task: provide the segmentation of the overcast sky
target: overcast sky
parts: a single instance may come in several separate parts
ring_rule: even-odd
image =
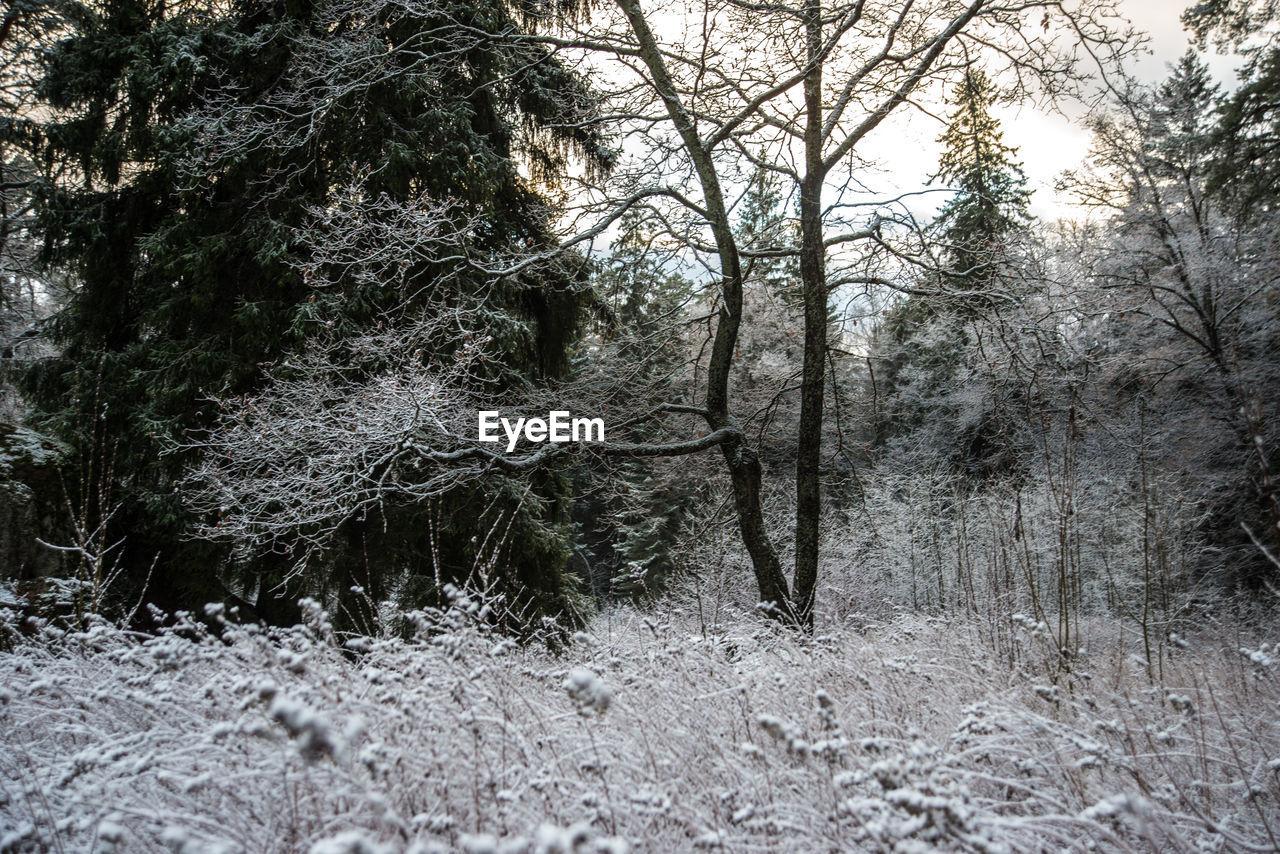
[[[1089,150],[1089,136],[1079,120],[1084,108],[1065,107],[1071,118],[1027,106],[998,109],[1007,143],[1016,147],[1033,193],[1032,212],[1045,219],[1073,216],[1080,213],[1053,192],[1053,181],[1063,170],[1079,166]],[[883,164],[886,173],[875,185],[898,192],[922,186],[936,167],[940,150],[936,140],[942,131],[938,123],[921,116],[902,113],[892,130],[868,141],[862,150],[871,160]],[[1149,35],[1148,53],[1132,69],[1141,80],[1156,82],[1167,76],[1169,66],[1187,50],[1190,40],[1179,19],[1185,4],[1174,0],[1119,0],[1117,5],[1136,27]],[[1218,79],[1228,86],[1235,81],[1233,70],[1239,63],[1237,57],[1210,55],[1205,58]],[[932,197],[940,204],[943,196]]]

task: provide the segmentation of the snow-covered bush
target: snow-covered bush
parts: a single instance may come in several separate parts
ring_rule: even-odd
[[[1091,625],[1093,644],[1059,668],[1054,644],[1029,617],[1010,627],[1025,650],[1013,660],[992,648],[980,621],[909,617],[837,629],[806,639],[742,614],[705,630],[695,610],[672,608],[662,618],[629,611],[606,612],[559,652],[512,644],[460,611],[412,614],[417,634],[345,643],[315,610],[309,624],[279,631],[239,624],[212,608],[214,631],[188,613],[152,637],[98,623],[75,633],[5,621],[0,670],[0,851],[365,854],[741,851],[1270,851],[1280,830],[1280,683],[1271,635],[1183,636],[1158,681],[1152,681],[1133,637]]]

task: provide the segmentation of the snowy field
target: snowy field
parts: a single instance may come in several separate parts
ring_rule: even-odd
[[[83,633],[17,632],[10,614],[0,633],[0,851],[369,854],[588,852],[1273,851],[1280,847],[1280,655],[1265,637],[1229,634],[1208,622],[1149,672],[1140,646],[1102,622],[1087,628],[1096,644],[1065,661],[1055,654],[1044,627],[1015,619],[1002,642],[982,622],[906,617],[834,628],[807,640],[745,616],[705,631],[694,614],[610,611],[555,653],[536,643],[522,648],[479,629],[462,610],[416,614],[413,638],[341,642],[314,607],[307,625],[276,633],[221,620],[216,634],[181,618],[159,637],[133,635],[102,624]]]

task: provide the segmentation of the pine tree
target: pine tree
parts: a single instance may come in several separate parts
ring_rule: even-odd
[[[476,560],[477,526],[506,518],[511,593],[539,612],[563,610],[567,486],[554,472],[535,482],[532,493],[498,478],[436,508],[387,506],[387,520],[351,520],[328,565],[285,586],[292,563],[280,554],[232,568],[224,547],[190,539],[193,521],[174,489],[193,457],[168,450],[215,418],[207,397],[240,394],[258,388],[266,369],[288,371],[284,355],[320,334],[344,336],[440,293],[442,270],[427,257],[405,262],[391,278],[346,264],[363,246],[347,246],[348,256],[311,262],[308,236],[324,230],[327,216],[355,205],[376,218],[382,199],[399,211],[448,200],[454,210],[476,256],[547,245],[551,229],[545,201],[515,167],[520,156],[549,177],[571,149],[598,164],[607,156],[582,121],[591,101],[581,83],[542,47],[489,35],[520,30],[509,6],[493,0],[402,7],[370,0],[310,0],[162,3],[151,0],[69,4],[70,35],[48,59],[42,85],[53,118],[42,128],[49,159],[77,165],[78,178],[45,187],[41,211],[49,261],[73,267],[81,284],[50,330],[62,352],[38,366],[25,383],[43,424],[75,444],[108,434],[118,449],[113,473],[123,505],[112,523],[127,534],[129,576],[163,604],[189,606],[240,592],[267,618],[290,619],[272,603],[313,590],[341,594],[358,583],[376,600],[395,586],[430,594],[439,576],[464,576]],[[585,295],[570,273],[548,265],[497,285],[459,273],[448,285],[480,299],[502,348],[495,383],[535,382],[566,370]]]
[[[763,169],[757,169],[750,181],[741,201],[736,231],[737,238],[746,250],[778,250],[793,246],[797,241],[795,223],[784,215],[783,199],[775,177]],[[750,282],[764,285],[771,294],[792,302],[799,301],[799,270],[795,255],[751,256],[744,274]]]
[[[932,225],[948,267],[921,283],[935,293],[910,297],[894,307],[880,329],[876,346],[879,380],[889,404],[874,433],[881,444],[896,436],[923,431],[936,435],[927,444],[949,455],[952,466],[968,477],[989,477],[1010,467],[1012,459],[1008,429],[1002,422],[1000,400],[989,401],[987,414],[958,429],[956,394],[964,383],[973,326],[992,307],[985,293],[998,288],[1007,292],[1007,268],[1015,260],[1010,251],[1013,240],[1029,226],[1029,192],[1014,149],[1004,143],[999,122],[992,114],[995,88],[982,69],[970,67],[956,88],[948,128],[940,138],[944,147],[936,177],[947,182],[955,191]]]
[[[1280,49],[1273,49],[1260,57],[1252,76],[1221,105],[1220,121],[1212,140],[1216,155],[1207,189],[1226,200],[1232,211],[1245,220],[1274,212],[1280,204],[1280,110],[1277,105],[1280,94]],[[1205,94],[1216,96],[1216,91]]]
[[[1190,60],[1185,57],[1177,70],[1193,88],[1185,96],[1209,95],[1218,102],[1212,105],[1218,114],[1218,123],[1211,140],[1214,156],[1207,187],[1243,222],[1270,217],[1280,202],[1280,111],[1276,108],[1280,95],[1280,47],[1277,43],[1275,26],[1280,17],[1280,5],[1270,0],[1200,0],[1182,12],[1182,23],[1193,35],[1195,46],[1202,49],[1212,43],[1221,53],[1229,49],[1247,61],[1237,72],[1244,82],[1225,100],[1211,83],[1206,68],[1202,74],[1189,75],[1184,67]]]
[[[676,569],[676,542],[684,516],[697,495],[696,488],[677,475],[688,460],[600,460],[589,470],[580,471],[574,513],[579,551],[587,560],[591,591],[600,602],[652,595],[661,590]],[[616,362],[625,371],[634,394],[658,402],[683,402],[683,368],[688,358],[684,324],[695,287],[686,277],[671,269],[641,211],[632,210],[621,218],[611,257],[602,263],[593,279],[601,344],[608,352],[593,352],[590,369],[600,370],[602,364]]]
[[[32,327],[46,309],[54,283],[37,275],[35,261],[40,245],[32,236],[32,189],[42,172],[32,134],[36,96],[31,70],[43,52],[56,40],[60,20],[53,0],[10,0],[0,14],[0,424],[15,424],[22,408],[12,384],[15,369],[35,342]]]
[[[952,269],[943,277],[948,287],[969,292],[987,289],[999,276],[999,268],[1010,238],[1029,223],[1027,208],[1030,196],[1021,167],[1014,159],[1017,151],[1004,144],[998,120],[991,113],[995,89],[983,70],[971,66],[952,96],[956,107],[940,140],[944,147],[935,179],[942,179],[955,189],[955,195],[944,205],[934,225]],[[964,301],[976,310],[981,306],[971,300]]]

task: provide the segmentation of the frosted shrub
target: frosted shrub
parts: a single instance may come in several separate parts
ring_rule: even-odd
[[[500,639],[464,607],[404,615],[413,636],[348,639],[333,634],[315,608],[304,625],[278,630],[238,624],[232,614],[212,613],[213,630],[186,614],[152,637],[97,624],[80,633],[0,621],[0,851],[171,852],[178,854],[602,854],[715,851],[825,852],[1256,851],[1274,849],[1280,828],[1280,736],[1275,711],[1280,694],[1273,635],[1247,632],[1229,641],[1189,632],[1154,683],[1128,635],[1092,625],[1093,643],[1064,669],[1050,668],[1054,642],[1012,622],[1007,632],[1025,636],[1026,652],[1013,661],[992,646],[981,621],[903,617],[801,638],[746,613],[726,612],[717,630],[705,629],[696,607],[667,603],[659,614],[608,611],[557,653]]]
[[[608,688],[593,671],[583,668],[573,668],[563,684],[566,690],[582,714],[591,711],[603,714],[611,702],[612,694]]]

